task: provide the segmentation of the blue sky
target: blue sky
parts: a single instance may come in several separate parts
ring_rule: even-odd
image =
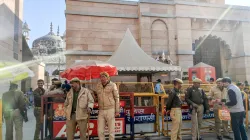
[[[30,39],[29,44],[31,48],[32,41],[48,33],[50,29],[50,24],[52,21],[53,25],[53,30],[55,34],[57,31],[57,27],[59,24],[60,28],[60,36],[64,33],[66,26],[65,16],[64,11],[66,7],[65,2],[65,0],[24,0],[24,18],[23,18],[28,24],[31,30],[30,35]],[[250,0],[226,0],[226,4],[239,5],[250,6]],[[133,1],[137,1],[135,0],[130,0]]]
[[[65,0],[24,0],[24,13],[23,20],[27,22],[31,30],[30,33],[30,37],[29,46],[32,47],[31,45],[33,41],[34,40],[49,33],[50,29],[50,24],[52,21],[53,25],[53,30],[55,34],[57,32],[58,24],[60,27],[60,35],[63,35],[64,32],[66,27],[66,24],[64,11],[66,7],[65,2]]]

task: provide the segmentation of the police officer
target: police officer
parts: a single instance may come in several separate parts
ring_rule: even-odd
[[[181,79],[175,78],[173,81],[174,87],[169,94],[169,96],[167,102],[166,109],[169,113],[170,110],[170,115],[172,122],[171,136],[171,140],[180,140],[182,139],[181,135],[182,117],[182,113],[181,109],[182,105],[182,101],[180,95],[180,90],[182,86],[183,82]]]
[[[105,140],[105,136],[104,132],[106,124],[107,124],[109,133],[109,140],[114,140],[115,138],[115,117],[118,117],[120,114],[120,106],[118,90],[116,84],[110,81],[110,78],[108,73],[106,72],[102,72],[101,74],[100,72],[100,77],[101,83],[98,83],[95,90],[97,94],[98,100],[99,111],[98,118],[98,134],[99,140]]]
[[[86,140],[87,124],[89,115],[88,114],[92,111],[94,104],[94,100],[89,90],[83,87],[81,87],[80,80],[77,78],[73,78],[70,82],[72,88],[70,90],[67,94],[67,96],[64,104],[66,117],[67,118],[66,123],[66,128],[67,140],[74,140],[74,136],[76,128],[77,123],[78,125],[80,130],[81,136],[80,135],[80,140]]]
[[[229,139],[233,139],[229,136],[228,125],[228,121],[221,121],[219,118],[218,110],[222,108],[222,102],[220,102],[224,99],[225,101],[227,94],[227,89],[223,87],[222,78],[218,78],[216,81],[216,83],[217,85],[211,88],[209,94],[209,99],[212,99],[213,109],[214,113],[215,127],[215,133],[217,134],[217,138],[218,140],[222,140],[221,131],[220,132],[221,124],[223,127],[223,137]]]
[[[4,93],[2,97],[3,104],[2,106],[3,114],[6,124],[6,135],[5,139],[8,140],[13,140],[13,125],[14,123],[16,135],[15,136],[16,140],[22,140],[23,138],[23,122],[24,118],[22,115],[23,112],[27,110],[26,109],[24,99],[24,95],[21,91],[17,89],[18,87],[18,86],[15,82],[11,82],[10,85],[9,91]]]
[[[33,93],[34,95],[34,115],[36,119],[36,125],[34,137],[34,140],[39,140],[40,130],[40,126],[41,124],[40,125],[41,114],[42,116],[41,111],[41,95],[42,97],[45,93],[45,89],[43,88],[44,84],[44,80],[40,79],[37,82],[38,88],[35,89]]]
[[[197,140],[198,137],[201,140],[203,139],[200,136],[200,130],[202,122],[204,110],[208,115],[209,111],[209,106],[207,97],[203,90],[203,89],[200,88],[201,80],[197,78],[196,77],[193,81],[193,86],[188,89],[185,97],[187,102],[192,110],[192,115],[191,119],[192,123],[192,140]],[[197,129],[197,125],[198,123],[198,127]]]

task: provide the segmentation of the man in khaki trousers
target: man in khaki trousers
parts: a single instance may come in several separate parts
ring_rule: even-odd
[[[209,112],[209,106],[207,97],[204,91],[200,87],[201,82],[202,84],[202,80],[197,78],[196,77],[193,81],[193,86],[189,88],[188,89],[185,97],[188,104],[192,110],[192,117],[191,115],[192,127],[191,131],[192,133],[192,140],[197,140],[198,137],[200,139],[198,140],[203,140],[200,135],[200,130],[203,118],[204,111],[207,115]]]
[[[15,140],[23,140],[23,124],[24,118],[21,114],[21,112],[26,111],[25,105],[23,92],[19,90],[18,91],[18,86],[16,82],[11,82],[10,85],[9,91],[3,93],[2,100],[3,104],[2,105],[3,116],[6,124],[6,131],[5,140],[13,140],[13,132],[14,134],[13,126],[15,129]],[[2,140],[2,136],[0,139]]]
[[[99,140],[105,140],[105,136],[104,131],[105,133],[105,127],[107,123],[109,134],[109,140],[114,140],[115,138],[115,117],[120,115],[120,106],[118,90],[116,84],[110,81],[109,73],[103,72],[101,74],[100,72],[100,77],[101,83],[98,83],[95,90],[98,98],[99,113],[98,116],[98,134]]]
[[[180,90],[182,86],[183,82],[181,79],[175,78],[173,82],[174,86],[174,87],[169,94],[169,96],[167,102],[166,109],[168,113],[170,110],[170,116],[172,121],[171,136],[171,140],[182,140],[181,134],[182,118],[182,113],[181,109],[182,105],[182,101],[180,95]]]
[[[233,139],[229,136],[228,125],[228,121],[221,121],[219,118],[218,110],[222,108],[222,105],[221,100],[224,99],[225,101],[227,93],[227,89],[223,87],[222,78],[220,78],[216,80],[216,83],[217,85],[211,88],[208,97],[210,99],[212,99],[213,109],[214,113],[215,125],[215,133],[217,134],[217,138],[218,140],[222,140],[221,131],[220,132],[221,126],[222,125],[223,127],[223,137],[229,139]]]
[[[77,78],[73,78],[70,83],[72,88],[71,89],[67,94],[67,96],[64,104],[65,114],[67,119],[66,122],[66,128],[67,140],[74,140],[74,136],[77,123],[80,130],[80,140],[86,140],[87,126],[87,121],[89,114],[93,108],[94,102],[94,100],[89,90],[85,88],[81,87],[80,82],[81,81]]]

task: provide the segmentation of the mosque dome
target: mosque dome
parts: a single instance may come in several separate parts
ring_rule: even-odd
[[[47,55],[54,54],[60,52],[64,51],[63,50],[64,44],[63,46],[63,41],[60,35],[59,34],[59,28],[58,26],[57,36],[53,31],[53,26],[51,22],[50,28],[50,32],[46,35],[39,38],[33,41],[32,48],[34,56],[35,55]]]

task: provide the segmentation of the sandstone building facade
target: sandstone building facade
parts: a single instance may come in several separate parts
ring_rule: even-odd
[[[1,30],[0,37],[0,60],[1,62],[6,61],[11,62],[15,62],[17,61],[22,62],[22,40],[23,10],[23,0],[0,0],[0,32]],[[1,91],[0,96],[1,97],[3,93],[9,89],[9,82],[7,82],[7,83],[2,80],[0,80],[0,87]]]
[[[23,16],[23,0],[0,0],[0,28],[1,32],[0,39],[0,47],[1,51],[0,56],[0,60],[8,60],[10,61],[14,59],[20,61],[22,61],[22,28],[23,22],[22,24]]]
[[[101,60],[105,61],[109,58],[119,45],[125,33],[127,28],[129,28],[137,42],[145,52],[155,58],[163,53],[168,56],[173,61],[174,65],[182,66],[183,72],[187,72],[188,68],[200,62],[202,62],[216,67],[217,77],[229,76],[234,80],[250,80],[250,67],[247,62],[250,62],[250,7],[224,5],[226,0],[141,0],[137,2],[116,0],[66,0],[66,8],[65,12],[66,18],[66,65],[68,66],[78,60]]]

